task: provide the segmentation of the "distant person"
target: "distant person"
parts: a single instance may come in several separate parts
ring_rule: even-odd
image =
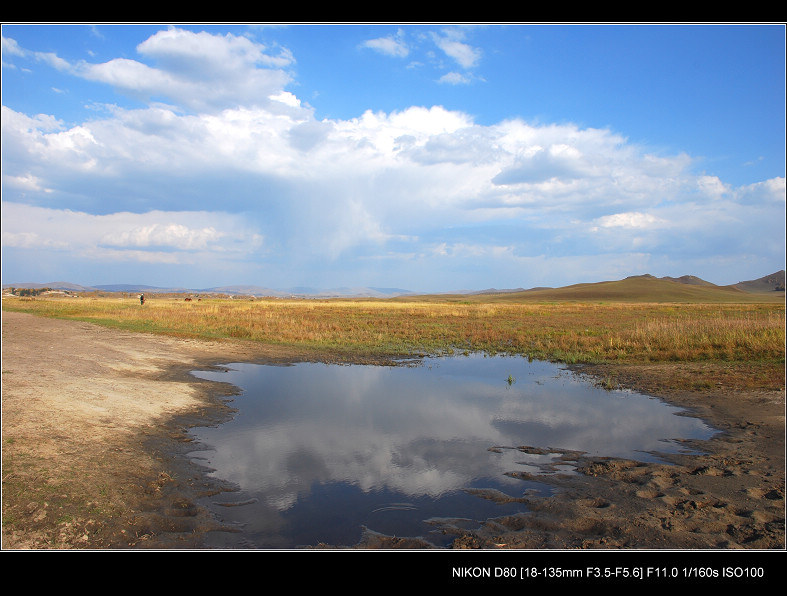
[[[139,298],[140,300],[140,304],[143,305],[144,305],[145,299],[144,294],[141,294]]]

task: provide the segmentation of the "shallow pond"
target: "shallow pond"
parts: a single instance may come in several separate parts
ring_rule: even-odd
[[[604,390],[555,364],[522,358],[476,355],[425,359],[416,364],[396,366],[298,364],[283,366],[232,363],[224,371],[194,372],[200,378],[228,382],[242,390],[231,405],[238,410],[231,420],[215,427],[195,428],[191,434],[203,448],[189,456],[210,469],[210,474],[235,485],[238,489],[208,498],[205,503],[221,520],[238,528],[236,532],[214,532],[209,546],[216,548],[288,549],[321,543],[350,546],[358,542],[364,530],[398,536],[420,536],[441,547],[448,539],[439,531],[442,522],[473,528],[483,519],[526,510],[521,503],[502,504],[479,495],[479,489],[502,492],[511,497],[550,492],[548,485],[509,477],[506,472],[540,473],[556,456],[525,453],[520,446],[582,451],[590,455],[623,457],[647,461],[658,460],[658,454],[683,451],[682,439],[706,439],[715,432],[708,425],[657,399],[631,392]]]

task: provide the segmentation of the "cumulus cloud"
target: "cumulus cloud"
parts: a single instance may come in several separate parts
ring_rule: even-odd
[[[218,243],[223,234],[217,231],[212,225],[198,229],[191,229],[184,225],[176,223],[145,223],[147,224],[127,229],[107,233],[101,239],[100,244],[105,246],[126,247],[162,247],[175,248],[179,250],[205,250]]]
[[[739,188],[735,190],[735,195],[743,204],[748,202],[768,204],[784,204],[787,197],[787,189],[785,183],[785,178],[779,177],[748,185]]]
[[[196,33],[173,27],[155,34],[136,47],[140,56],[151,61],[154,65],[127,58],[117,58],[101,63],[91,63],[83,60],[72,63],[52,53],[37,53],[36,57],[58,69],[91,81],[108,84],[120,92],[145,101],[163,100],[174,102],[179,106],[197,112],[208,112],[240,106],[266,105],[271,94],[278,92],[291,80],[291,76],[285,69],[295,63],[291,52],[285,48],[269,48],[245,37],[228,34],[222,36],[201,32]],[[13,48],[13,39],[7,43]]]
[[[751,248],[743,242],[722,242],[724,234],[736,239],[778,232],[773,205],[783,214],[784,178],[736,189],[715,177],[695,174],[692,159],[685,154],[661,155],[633,144],[615,131],[564,124],[533,124],[517,118],[482,127],[468,114],[438,106],[415,106],[388,113],[370,110],[352,119],[318,119],[288,86],[294,57],[285,49],[268,47],[245,37],[188,32],[173,28],[156,34],[136,47],[142,60],[116,59],[98,64],[70,63],[47,55],[47,62],[74,75],[109,85],[150,102],[136,109],[113,108],[99,117],[69,126],[50,115],[26,115],[3,106],[3,246],[42,246],[97,258],[194,260],[198,254],[243,259],[259,252],[265,237],[265,255],[285,269],[312,257],[320,263],[364,250],[363,259],[383,258],[393,267],[430,262],[437,270],[451,262],[505,268],[505,275],[590,251],[608,256],[618,248],[639,264],[650,249],[677,255],[706,241],[722,254]],[[451,30],[434,35],[433,40],[459,66],[468,70],[477,66],[482,54]],[[366,47],[394,55],[405,55],[400,34],[366,42]],[[2,41],[10,57],[25,53],[12,39]]]
[[[246,258],[260,249],[263,243],[262,237],[248,227],[243,217],[216,212],[169,212],[153,211],[139,214],[122,212],[105,215],[96,215],[64,209],[39,207],[4,201],[2,205],[2,244],[4,248],[18,248],[66,251],[74,256],[109,261],[116,259],[171,262],[194,262],[199,258]]]
[[[703,194],[714,199],[719,199],[729,192],[729,188],[717,177],[713,176],[702,175],[697,178],[697,186],[699,191]]]
[[[439,107],[415,107],[392,113],[368,112],[352,120],[317,120],[306,109],[283,113],[246,108],[199,115],[183,114],[157,106],[142,110],[117,111],[110,117],[67,128],[50,118],[30,118],[4,107],[4,200],[54,206],[81,200],[86,211],[183,209],[186,205],[206,213],[222,207],[253,214],[246,223],[282,249],[334,259],[359,247],[397,248],[403,255],[425,251],[417,240],[452,229],[463,228],[467,234],[485,236],[483,225],[497,222],[529,232],[517,241],[518,251],[537,255],[545,249],[530,240],[548,238],[551,252],[582,251],[575,243],[590,231],[616,230],[615,244],[624,244],[625,234],[652,230],[654,226],[684,228],[691,221],[704,236],[709,218],[739,220],[742,200],[750,206],[777,201],[783,194],[783,179],[739,190],[724,187],[716,179],[693,175],[686,155],[658,156],[631,145],[612,131],[555,125],[540,126],[513,119],[493,126],[478,126],[469,115]],[[184,226],[175,222],[142,223],[102,234],[95,246],[118,249],[176,246],[181,250],[222,246],[218,229],[211,225]],[[466,250],[445,252],[445,258],[472,257]],[[669,250],[678,251],[683,239],[673,238]],[[492,252],[478,252],[475,257],[493,259]],[[96,225],[105,228],[109,220],[95,220]]]

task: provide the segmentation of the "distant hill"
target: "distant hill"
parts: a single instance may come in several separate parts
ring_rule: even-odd
[[[3,289],[10,288],[40,289],[45,288],[50,288],[56,290],[61,290],[77,292],[91,291],[95,291],[96,288],[88,287],[73,283],[59,281],[61,282],[52,282],[43,284],[35,283],[17,283],[9,284],[5,283],[2,285]]]
[[[778,273],[759,279],[728,286],[719,286],[693,276],[685,276],[678,278],[665,277],[659,278],[648,274],[628,277],[623,280],[578,284],[557,288],[542,288],[504,294],[492,294],[489,298],[504,301],[527,300],[525,301],[574,300],[641,302],[732,302],[775,301],[784,300],[785,293],[776,289],[777,284],[766,281],[774,276],[778,277]],[[780,273],[783,287],[784,272]],[[765,287],[771,287],[770,291],[766,291]]]
[[[639,302],[702,302],[706,303],[755,302],[784,301],[783,285],[784,271],[759,279],[728,286],[719,286],[695,276],[669,277],[658,278],[648,274],[633,276],[620,280],[577,284],[556,288],[535,288],[524,290],[490,290],[479,293],[434,294],[435,299],[510,302],[582,301]],[[780,278],[782,291],[777,290]]]
[[[659,278],[648,274],[627,277],[621,280],[576,284],[558,288],[540,287],[528,289],[489,289],[476,292],[464,292],[428,295],[437,299],[448,300],[452,299],[502,301],[617,301],[640,302],[730,302],[775,301],[784,300],[785,274],[784,270],[760,278],[725,286],[719,286],[692,275]],[[24,283],[14,284],[3,284],[4,289],[10,287],[35,289],[46,288],[76,292],[102,291],[107,292],[121,292],[217,294],[257,296],[327,298],[356,297],[413,299],[427,296],[399,288],[365,287],[323,289],[308,287],[297,287],[282,289],[274,289],[256,286],[241,285],[196,289],[172,288],[127,284],[84,286],[67,282],[52,282],[45,284]]]
[[[187,292],[191,290],[180,288],[161,288],[154,286],[130,284],[113,284],[111,285],[98,285],[84,291],[120,292],[134,293],[143,292],[153,293],[162,292],[170,293]]]
[[[362,287],[350,288],[345,287],[329,289],[324,289],[309,287],[298,287],[279,289],[247,285],[238,285],[202,288],[162,287],[138,284],[116,284],[85,286],[68,282],[51,282],[49,283],[4,283],[3,288],[16,288],[35,289],[48,288],[73,292],[115,292],[161,294],[181,293],[202,294],[214,294],[254,296],[329,298],[342,297],[363,297],[386,298],[404,295],[413,294],[410,290],[395,288]]]
[[[341,297],[369,297],[384,298],[412,294],[412,291],[396,288],[356,287],[351,288],[345,287],[326,289],[302,286],[282,289],[274,289],[255,286],[224,286],[192,291],[204,293],[218,293],[240,295],[287,297],[293,296],[298,297],[326,298]]]
[[[783,270],[755,280],[740,282],[733,286],[748,292],[760,293],[781,292],[785,292],[785,271]]]
[[[698,277],[690,275],[686,275],[677,278],[669,277],[665,277],[659,278],[664,280],[673,281],[686,284],[695,285],[712,286],[715,285],[702,279]]]

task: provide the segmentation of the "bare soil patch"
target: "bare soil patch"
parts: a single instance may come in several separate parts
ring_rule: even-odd
[[[201,548],[203,537],[217,525],[210,515],[195,504],[198,497],[225,489],[178,456],[190,447],[187,430],[192,425],[217,423],[232,413],[225,399],[234,388],[190,376],[192,370],[230,361],[277,362],[310,359],[330,360],[330,355],[305,354],[256,343],[193,340],[112,330],[90,324],[3,311],[2,332],[2,363],[3,549],[60,549]],[[455,548],[543,548],[784,549],[784,388],[736,387],[732,370],[726,384],[716,381],[688,391],[686,379],[703,374],[691,365],[671,364],[654,366],[582,367],[581,372],[599,380],[613,378],[621,385],[638,389],[685,407],[721,430],[715,438],[695,445],[703,454],[670,456],[668,463],[656,464],[564,454],[581,472],[573,475],[549,474],[557,493],[549,498],[527,498],[529,513],[489,520],[474,531],[456,529]],[[417,540],[374,536],[356,548],[429,548]]]
[[[233,388],[197,379],[189,372],[221,361],[288,360],[296,355],[255,346],[253,351],[241,342],[207,342],[111,330],[92,324],[51,319],[26,314],[2,312],[2,398],[3,524],[2,545],[3,549],[174,547],[198,547],[202,534],[215,526],[209,517],[192,503],[196,497],[222,488],[208,483],[175,455],[188,446],[188,425],[215,423],[230,412],[222,397],[230,395]]]

